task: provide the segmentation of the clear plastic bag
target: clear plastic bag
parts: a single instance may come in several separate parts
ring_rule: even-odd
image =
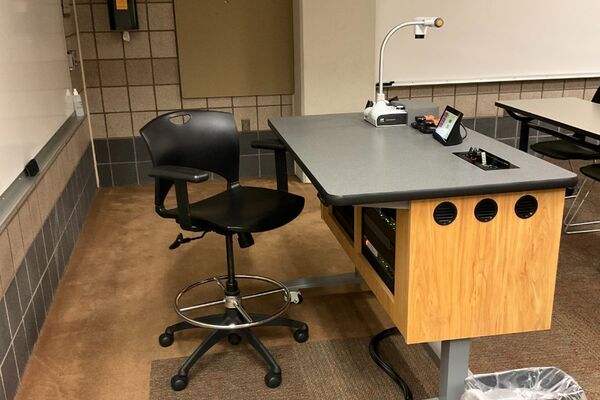
[[[531,368],[514,370],[488,374],[473,375],[465,379],[465,392],[460,400],[587,400],[583,390],[572,377],[557,368],[551,367]]]

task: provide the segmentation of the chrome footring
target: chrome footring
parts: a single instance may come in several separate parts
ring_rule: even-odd
[[[176,297],[175,302],[175,310],[180,317],[185,321],[195,326],[212,329],[224,329],[233,330],[249,328],[264,324],[280,316],[287,308],[291,301],[290,291],[285,285],[278,281],[267,277],[255,275],[235,275],[236,280],[253,280],[267,282],[276,288],[246,295],[241,294],[237,296],[225,296],[221,299],[204,303],[183,307],[180,304],[182,297],[191,290],[200,286],[211,283],[215,283],[225,290],[223,282],[227,280],[227,276],[212,277],[192,284],[183,289]],[[191,311],[223,304],[226,309],[236,309],[247,323],[223,325],[200,322],[185,314]],[[284,304],[275,312],[259,320],[253,320],[242,305],[242,300],[256,298],[277,293],[283,293]]]

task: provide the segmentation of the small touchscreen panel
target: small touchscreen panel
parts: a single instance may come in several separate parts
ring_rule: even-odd
[[[448,137],[452,131],[453,128],[459,119],[459,115],[452,113],[447,107],[440,119],[435,131],[443,140],[447,140]]]

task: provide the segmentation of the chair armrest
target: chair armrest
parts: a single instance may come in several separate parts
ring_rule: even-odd
[[[278,139],[265,139],[251,142],[251,148],[274,150],[276,172],[277,190],[287,192],[288,190],[287,162],[286,157],[286,146]]]
[[[168,165],[153,167],[149,172],[149,176],[157,178],[157,190],[155,203],[156,211],[161,216],[165,214],[164,203],[164,199],[169,189],[174,183],[176,192],[177,212],[177,218],[178,222],[183,229],[191,229],[192,227],[190,211],[190,207],[187,189],[187,182],[197,183],[205,181],[209,179],[209,174],[203,171],[197,169],[185,167]],[[164,189],[159,191],[161,181],[165,183]]]
[[[153,167],[149,172],[149,176],[154,178],[165,179],[175,181],[183,181],[197,183],[205,181],[209,179],[209,174],[203,171],[197,169],[179,166],[163,165],[165,166]]]
[[[265,149],[279,151],[286,151],[286,148],[284,144],[278,139],[266,139],[262,140],[252,141],[251,146],[252,148],[261,149]]]

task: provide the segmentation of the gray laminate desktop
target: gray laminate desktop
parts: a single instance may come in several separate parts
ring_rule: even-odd
[[[527,151],[528,144],[529,128],[537,128],[529,123],[534,120],[537,120],[566,129],[573,132],[595,139],[600,139],[600,105],[586,100],[575,98],[548,98],[542,99],[502,100],[495,102],[496,106],[505,109],[513,117],[521,122],[521,134],[519,146],[521,150]],[[545,133],[553,134],[552,131],[544,130]]]
[[[274,132],[278,135],[317,188],[325,201],[333,205],[349,205],[393,202],[418,199],[531,190],[572,186],[576,183],[576,175],[481,134],[470,130],[468,136],[461,145],[448,147],[443,146],[427,134],[422,134],[410,127],[375,128],[363,120],[361,113],[279,118],[270,119],[269,123]],[[480,148],[499,156],[520,168],[507,170],[485,171],[455,156],[452,152],[467,151],[471,146]]]

